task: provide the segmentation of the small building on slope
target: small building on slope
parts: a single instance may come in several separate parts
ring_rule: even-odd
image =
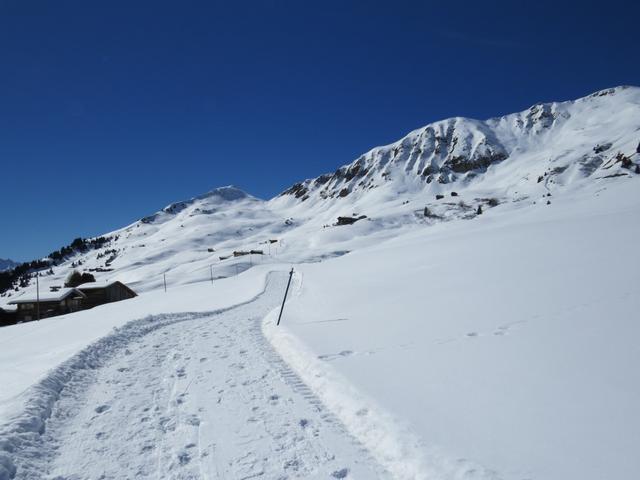
[[[45,318],[74,312],[83,309],[82,301],[87,297],[84,293],[78,289],[74,288],[64,288],[54,292],[44,292],[40,293],[39,297],[35,294],[21,296],[9,302],[9,305],[17,305],[16,321],[30,321],[39,318]]]
[[[129,299],[138,296],[131,288],[119,281],[113,281],[105,284],[97,283],[87,283],[76,287],[85,297],[82,302],[82,307],[87,309],[92,308],[98,305]]]

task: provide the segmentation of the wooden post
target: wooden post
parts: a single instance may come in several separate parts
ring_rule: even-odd
[[[37,294],[37,320],[40,320],[40,308],[39,289],[39,273],[36,273]]]
[[[167,291],[166,278],[166,273],[163,274],[164,289],[165,293]]]
[[[277,323],[277,326],[279,326],[281,319],[288,292],[293,274],[294,272],[293,267],[289,273],[289,278],[285,292],[282,304]]]
[[[214,266],[210,265],[210,270],[211,284],[213,284],[213,267]]]

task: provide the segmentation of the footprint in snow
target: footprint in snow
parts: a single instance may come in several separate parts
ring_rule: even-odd
[[[495,335],[498,336],[503,336],[507,334],[510,328],[510,326],[506,325],[505,325],[498,327],[498,329],[492,333]]]
[[[178,460],[180,465],[183,466],[188,464],[189,463],[191,459],[190,455],[186,452],[182,452],[178,454]]]
[[[350,350],[344,350],[336,354],[327,354],[319,355],[318,358],[322,360],[329,361],[334,360],[340,358],[345,358],[351,356],[355,354],[355,352]]]
[[[194,426],[199,426],[200,424],[200,418],[196,415],[192,415],[194,414],[187,416],[186,420],[185,420],[187,424]]]
[[[293,459],[285,462],[283,466],[285,470],[289,470],[298,471],[300,468],[300,461],[297,459]]]
[[[331,475],[333,478],[342,479],[346,478],[348,476],[349,470],[348,468],[344,468],[333,472]]]

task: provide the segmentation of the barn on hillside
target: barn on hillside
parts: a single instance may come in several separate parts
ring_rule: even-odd
[[[129,299],[138,296],[131,288],[119,281],[114,281],[105,284],[95,283],[89,283],[81,285],[77,287],[85,296],[82,303],[84,308],[92,308],[98,305]]]

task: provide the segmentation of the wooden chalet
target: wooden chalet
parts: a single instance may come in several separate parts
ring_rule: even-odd
[[[84,296],[82,303],[82,308],[92,308],[98,305],[129,299],[138,296],[131,288],[119,281],[114,281],[105,284],[97,283],[87,283],[76,287]]]
[[[82,300],[86,298],[85,294],[78,289],[74,288],[64,288],[54,292],[44,292],[39,295],[23,295],[9,302],[9,305],[17,305],[16,321],[30,321],[39,318],[45,318],[74,312],[83,309]]]
[[[105,284],[95,283],[84,284],[74,288],[64,288],[54,287],[48,292],[40,292],[40,295],[34,294],[23,295],[9,302],[7,306],[0,307],[0,326],[14,324],[18,322],[27,321],[62,315],[94,307],[98,305],[129,299],[138,295],[126,285],[118,281],[114,281]]]

